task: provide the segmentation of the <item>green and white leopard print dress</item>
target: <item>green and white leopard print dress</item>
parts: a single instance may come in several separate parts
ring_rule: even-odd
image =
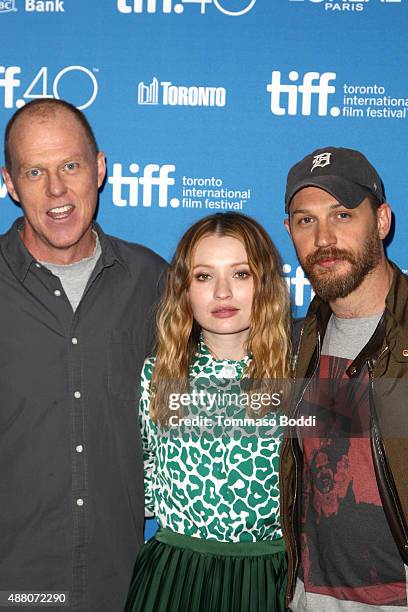
[[[168,528],[177,533],[195,537],[226,542],[254,542],[262,540],[274,540],[282,537],[279,516],[279,480],[278,469],[283,431],[277,430],[266,437],[262,436],[258,428],[248,435],[238,436],[234,431],[217,433],[216,427],[204,436],[197,428],[197,434],[171,435],[156,427],[149,415],[150,383],[154,366],[154,358],[147,358],[143,367],[141,383],[140,416],[144,455],[146,514],[154,514],[160,527]],[[249,356],[240,361],[215,359],[202,341],[198,345],[195,359],[190,367],[190,380],[196,387],[216,390],[219,380],[223,386],[226,379],[239,380],[249,361]],[[208,414],[208,408],[193,408],[189,414]]]

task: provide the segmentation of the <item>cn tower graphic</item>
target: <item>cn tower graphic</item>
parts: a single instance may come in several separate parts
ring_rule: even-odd
[[[143,105],[158,105],[158,80],[155,76],[151,83],[146,86],[142,80],[138,86],[138,104]]]

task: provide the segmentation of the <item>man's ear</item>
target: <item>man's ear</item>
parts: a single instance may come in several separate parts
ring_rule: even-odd
[[[20,202],[20,200],[17,193],[12,179],[10,174],[4,166],[1,170],[2,175],[5,185],[6,183],[7,190],[10,195],[15,201]]]
[[[377,213],[377,226],[380,239],[384,239],[388,234],[390,230],[392,221],[392,212],[390,207],[388,203],[384,203],[378,206]]]
[[[284,221],[284,225],[290,237],[291,237],[291,231],[290,222],[289,218],[285,218]]]
[[[97,166],[98,184],[98,188],[100,188],[104,180],[106,173],[106,160],[105,155],[102,151],[97,154]]]

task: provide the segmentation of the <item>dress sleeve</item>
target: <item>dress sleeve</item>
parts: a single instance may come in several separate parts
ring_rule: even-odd
[[[145,509],[145,516],[148,517],[154,516],[154,499],[153,488],[155,459],[157,440],[154,423],[152,421],[149,414],[150,398],[150,386],[154,364],[153,358],[149,358],[145,360],[141,376],[141,393],[139,407],[139,416],[143,447],[144,475]]]

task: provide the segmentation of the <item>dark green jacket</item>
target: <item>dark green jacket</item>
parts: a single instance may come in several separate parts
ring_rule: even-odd
[[[347,372],[350,377],[358,376],[363,366],[367,363],[370,379],[370,397],[371,443],[373,462],[382,503],[390,528],[404,563],[408,564],[408,326],[408,278],[393,264],[394,273],[392,285],[386,299],[385,310],[378,327],[366,346],[349,367]],[[299,545],[298,528],[299,520],[302,466],[302,454],[294,431],[289,431],[283,446],[281,461],[281,519],[289,557],[288,576],[287,605],[292,600],[299,558]],[[295,390],[292,406],[292,416],[296,415],[305,388],[319,362],[322,342],[331,313],[329,305],[316,296],[311,304],[300,333],[299,339],[294,347]]]

